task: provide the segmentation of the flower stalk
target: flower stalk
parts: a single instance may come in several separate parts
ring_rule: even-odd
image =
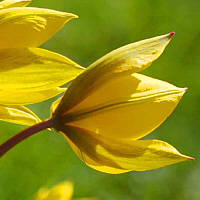
[[[49,119],[48,119],[41,122],[25,129],[18,133],[12,137],[10,138],[6,141],[0,146],[0,157],[1,157],[18,144],[31,136],[41,131],[46,129],[51,128],[57,124],[58,122],[56,118],[54,117]]]

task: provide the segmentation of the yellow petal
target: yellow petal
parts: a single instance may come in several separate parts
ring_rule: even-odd
[[[162,141],[154,140],[138,140],[136,141],[124,139],[124,140],[97,135],[94,133],[77,127],[61,126],[59,130],[65,133],[65,134],[78,149],[79,149],[81,158],[86,164],[97,170],[101,171],[101,167],[96,166],[92,167],[93,163],[90,161],[93,160],[101,166],[109,167],[108,172],[104,167],[102,172],[111,173],[113,167],[113,174],[117,173],[115,169],[120,170],[119,173],[130,171],[143,171],[155,169],[159,168],[176,163],[189,160],[193,160],[193,158],[180,154],[174,147],[167,143]],[[86,159],[89,157],[91,159]],[[91,163],[87,163],[88,161]]]
[[[61,96],[60,98],[53,102],[50,109],[50,116],[52,116],[52,115],[60,102],[62,98]]]
[[[27,92],[40,91],[56,89],[57,87],[66,83],[73,79],[85,69],[81,67],[69,59],[63,56],[43,49],[37,48],[17,48],[15,49],[4,49],[0,50],[0,90],[6,91]]]
[[[14,7],[24,7],[28,5],[30,3],[31,3],[32,0],[2,0],[4,1],[0,2],[0,9],[2,9]]]
[[[66,123],[73,126],[77,126],[99,134],[116,138],[124,138],[137,139],[142,137],[153,131],[155,129],[171,114],[179,102],[186,89],[184,88],[178,88],[169,83],[140,74],[134,73],[134,74],[125,76],[103,84],[100,89],[96,91],[78,105],[65,114],[70,119]]]
[[[73,18],[77,18],[75,14],[61,12],[52,10],[39,8],[11,8],[9,9],[5,9],[0,11],[0,27],[1,25],[0,34],[0,49],[8,48],[29,47],[36,47],[40,45],[50,38],[60,29],[64,26],[66,22]]]
[[[45,188],[40,189],[39,191],[32,200],[71,200],[73,193],[73,184],[71,182],[67,181],[63,182],[62,182],[49,189]]]
[[[61,88],[57,87],[49,90],[39,91],[31,91],[33,92],[28,91],[28,92],[24,90],[25,91],[17,91],[19,92],[13,91],[0,91],[0,103],[2,104],[13,105],[24,105],[36,103],[41,102],[58,95],[66,91],[66,88]]]
[[[90,167],[98,171],[105,172],[103,173],[115,174],[119,174],[124,173],[132,171],[131,170],[119,169],[108,166],[106,166],[103,164],[101,164],[97,162],[93,159],[88,156],[87,155],[87,154],[81,151],[76,145],[71,142],[67,136],[63,133],[63,135],[70,145],[71,147],[79,158],[86,164]]]
[[[30,126],[40,122],[41,121],[32,111],[27,108],[23,106],[13,105],[0,105],[0,120],[13,123]]]
[[[127,75],[143,70],[149,66],[155,60],[160,56],[169,42],[171,38],[174,33],[173,32],[168,34],[156,37],[138,42],[122,47],[116,50],[111,52],[98,60],[86,69],[84,73],[77,77],[70,86],[65,94],[61,103],[56,110],[57,114],[61,113],[70,109],[79,103],[101,87],[101,85],[119,77]]]

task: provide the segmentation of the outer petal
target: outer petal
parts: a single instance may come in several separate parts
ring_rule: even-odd
[[[24,7],[28,5],[30,3],[31,3],[32,0],[2,0],[4,1],[0,2],[0,9],[2,9],[14,7]]]
[[[119,174],[124,173],[132,171],[130,170],[114,168],[110,166],[106,166],[105,164],[98,163],[98,161],[95,161],[96,159],[95,160],[87,155],[87,154],[79,149],[63,132],[63,135],[70,145],[71,147],[79,158],[86,164],[90,167],[98,171],[105,172],[103,173],[115,174]]]
[[[65,134],[78,149],[80,150],[82,158],[86,163],[97,170],[101,171],[101,167],[98,168],[98,166],[93,167],[91,163],[87,163],[87,162],[91,160],[85,159],[85,155],[92,160],[93,160],[100,165],[105,166],[110,168],[106,172],[104,167],[103,172],[112,173],[111,168],[114,168],[113,173],[116,173],[116,169],[120,170],[119,173],[122,173],[122,170],[126,170],[124,172],[131,170],[132,171],[143,171],[155,169],[159,168],[176,163],[189,160],[193,160],[193,158],[180,154],[175,148],[168,144],[168,143],[156,140],[139,140],[135,141],[129,140],[119,140],[114,138],[106,137],[99,135],[98,136],[94,133],[86,130],[75,127],[63,126],[64,127],[59,127],[61,131],[65,133]]]
[[[39,191],[32,200],[70,200],[72,199],[73,191],[73,184],[71,182],[65,181],[66,182],[62,182],[49,189],[45,188],[40,189]]]
[[[86,69],[87,70],[75,79],[68,89],[68,90],[65,94],[61,103],[58,107],[56,111],[57,114],[61,114],[65,111],[70,109],[79,103],[101,87],[101,85],[106,83],[118,77],[120,77],[140,71],[148,67],[155,60],[161,55],[166,46],[169,42],[171,37],[174,33],[169,33],[169,34],[145,40],[128,45],[120,48],[106,55],[98,60]]]
[[[62,98],[61,96],[60,98],[59,98],[52,103],[50,110],[50,114],[52,117],[52,115],[60,102]]]
[[[0,50],[0,90],[6,91],[27,92],[50,90],[55,88],[68,82],[73,79],[85,69],[81,67],[69,59],[65,57],[60,55],[43,49],[37,48],[17,48],[15,49],[4,49]]]
[[[24,105],[36,103],[41,102],[48,99],[58,95],[61,93],[66,91],[66,88],[61,88],[57,87],[49,90],[28,92],[24,90],[25,91],[17,91],[19,92],[13,91],[1,91],[0,94],[0,103],[2,104],[13,105]]]
[[[50,38],[72,18],[77,18],[77,16],[73,14],[69,13],[60,12],[52,10],[39,8],[12,8],[8,9],[0,10],[0,27],[1,25],[0,34],[0,49],[10,48],[27,47],[36,47],[40,45]]]
[[[32,111],[27,108],[23,106],[13,105],[12,106],[6,105],[0,105],[0,120],[13,123],[30,126],[35,124],[41,121]]]
[[[185,91],[185,88],[178,88],[166,82],[135,73],[131,76],[128,75],[106,83],[98,90],[85,99],[66,114],[66,124],[83,128],[89,130],[98,134],[115,138],[123,138],[137,139],[142,137],[153,131],[155,129],[171,114],[177,105]]]

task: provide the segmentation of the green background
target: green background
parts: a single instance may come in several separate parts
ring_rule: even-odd
[[[174,31],[177,32],[163,55],[146,70],[141,73],[172,83],[177,86],[189,88],[175,111],[163,124],[146,138],[159,139],[168,142],[177,148],[182,153],[195,157],[195,162],[186,162],[147,172],[132,172],[120,175],[110,175],[101,173],[89,168],[79,160],[60,133],[44,131],[28,139],[14,148],[1,159],[0,166],[0,200],[29,200],[40,187],[49,187],[66,179],[74,182],[74,197],[97,197],[101,200],[186,200],[200,200],[200,78],[200,0],[194,0],[88,0],[33,0],[30,6],[49,8],[73,13],[78,15],[80,19],[74,19],[41,47],[63,54],[81,65],[86,67],[97,59],[114,49],[129,43]],[[1,143],[25,127],[0,121]],[[48,118],[50,105],[56,98],[30,106],[42,119]]]

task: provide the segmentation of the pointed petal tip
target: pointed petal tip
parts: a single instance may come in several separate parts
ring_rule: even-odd
[[[72,19],[80,18],[75,14],[71,13],[63,12],[64,13],[64,17],[66,17],[66,22],[70,21]]]
[[[184,94],[188,89],[187,87],[183,88],[178,88],[180,92]]]
[[[181,89],[184,91],[185,92],[189,89],[186,87]]]
[[[169,35],[169,39],[173,38],[171,37],[176,33],[174,32],[175,31],[171,32],[167,35]]]
[[[196,159],[192,157],[184,155],[183,155],[182,156],[185,160],[186,161],[194,161]]]
[[[196,158],[188,157],[187,156],[187,160],[192,161],[196,160],[194,159]]]
[[[79,18],[79,16],[74,14],[70,14],[72,15],[72,18]]]

